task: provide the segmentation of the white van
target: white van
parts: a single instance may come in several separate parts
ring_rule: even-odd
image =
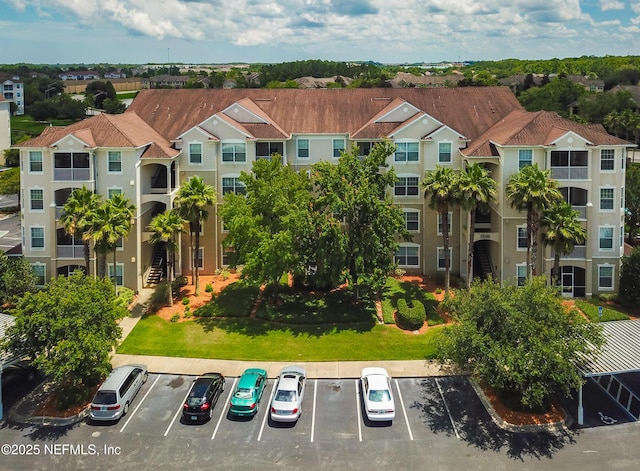
[[[100,421],[114,421],[126,414],[131,403],[143,384],[147,380],[148,374],[146,365],[134,364],[117,367],[113,370],[99,389],[92,400],[91,409],[89,416],[91,420]]]

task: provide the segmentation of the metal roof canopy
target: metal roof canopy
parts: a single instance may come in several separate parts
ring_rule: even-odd
[[[0,312],[0,341],[2,341],[8,328],[15,324],[15,320],[14,316],[8,315]],[[16,357],[8,352],[0,351],[0,369],[11,365],[21,360],[23,357]]]
[[[636,320],[623,320],[619,321],[602,322],[603,331],[606,341],[599,356],[595,360],[591,359],[580,364],[579,368],[584,378],[627,373],[640,372],[640,321]]]

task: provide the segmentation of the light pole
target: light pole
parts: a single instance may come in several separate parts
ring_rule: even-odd
[[[45,90],[45,100],[49,98],[49,92],[57,89],[55,88],[57,87],[51,87]]]

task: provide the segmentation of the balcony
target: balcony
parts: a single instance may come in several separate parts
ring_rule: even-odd
[[[588,177],[588,167],[584,166],[565,166],[555,167],[551,166],[551,178],[558,180],[586,180]]]
[[[57,258],[74,259],[80,259],[84,258],[84,245],[56,245],[56,254]]]
[[[560,260],[571,259],[586,259],[586,246],[574,246],[574,250],[569,254],[565,255],[561,253]],[[551,253],[551,257],[555,259],[555,252],[552,248]]]
[[[54,168],[54,181],[90,181],[90,168]]]

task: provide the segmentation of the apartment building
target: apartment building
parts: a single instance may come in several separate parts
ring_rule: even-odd
[[[476,223],[474,238],[476,264],[474,275],[490,273],[501,282],[521,280],[526,276],[526,214],[515,211],[503,194],[508,179],[522,167],[535,163],[550,172],[560,185],[563,196],[579,211],[588,235],[586,243],[561,259],[563,292],[570,297],[617,290],[620,260],[623,251],[625,162],[628,143],[608,134],[601,126],[578,124],[548,112],[526,113],[507,87],[466,88],[302,90],[292,89],[255,89],[143,90],[124,114],[95,116],[66,127],[49,127],[38,137],[20,144],[23,236],[23,251],[44,283],[52,277],[65,274],[83,265],[82,243],[65,234],[59,222],[61,209],[73,189],[85,185],[105,197],[121,192],[137,206],[132,232],[117,252],[116,266],[109,264],[109,273],[116,272],[119,283],[139,291],[147,282],[159,255],[147,228],[153,216],[172,207],[181,184],[197,174],[218,190],[218,206],[227,192],[244,192],[239,172],[250,171],[253,161],[279,153],[287,164],[301,171],[324,159],[336,162],[342,151],[356,146],[363,156],[381,139],[391,139],[398,149],[388,160],[399,178],[391,194],[402,208],[413,240],[401,243],[395,258],[406,272],[438,276],[445,270],[440,217],[429,207],[419,186],[425,172],[442,165],[458,169],[471,162],[482,162],[499,185],[499,200]],[[200,272],[209,275],[229,262],[221,244],[227,234],[217,206],[201,228]],[[452,273],[465,279],[469,213],[454,207],[451,211],[450,249]],[[189,235],[182,235],[177,273],[190,274],[192,260]],[[550,275],[553,258],[550,248],[541,248],[536,272]]]
[[[6,79],[2,81],[2,95],[5,100],[13,102],[15,105],[15,115],[24,115],[25,108],[24,93],[24,84],[19,81],[19,77],[11,77],[13,78]]]

